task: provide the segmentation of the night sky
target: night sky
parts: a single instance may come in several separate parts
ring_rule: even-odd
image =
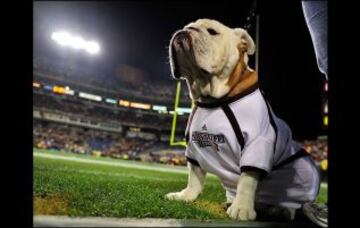
[[[154,83],[158,81],[165,81],[169,83],[175,83],[170,76],[170,71],[167,46],[173,33],[188,23],[200,18],[216,19],[230,27],[243,27],[253,1],[214,1],[194,3],[189,1],[149,2],[134,1],[106,2],[34,2],[34,55],[43,54],[52,59],[69,58],[90,69],[112,75],[116,67],[122,64],[127,64],[141,69],[148,73]],[[275,113],[290,125],[296,138],[301,139],[311,139],[322,133],[321,126],[321,99],[322,83],[324,78],[317,68],[315,56],[310,36],[305,23],[300,1],[259,1],[260,23],[259,64],[260,85],[266,93]],[[101,47],[101,54],[97,56],[90,56],[85,53],[77,53],[71,50],[62,50],[50,40],[51,33],[60,29],[67,30],[75,34],[80,34],[85,38],[97,40]],[[255,28],[250,30],[250,34],[255,38]],[[249,63],[254,67],[254,56]]]

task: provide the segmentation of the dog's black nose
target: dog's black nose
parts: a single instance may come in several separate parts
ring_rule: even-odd
[[[190,40],[190,36],[188,31],[181,31],[177,33],[174,38],[176,42],[180,43],[183,42],[188,42]]]

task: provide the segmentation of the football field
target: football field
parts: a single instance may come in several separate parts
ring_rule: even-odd
[[[187,167],[175,167],[166,165],[133,161],[129,161],[107,158],[96,158],[92,156],[74,154],[63,152],[34,149],[34,180],[33,185],[34,215],[63,215],[81,217],[151,218],[192,219],[201,221],[214,219],[222,221],[228,221],[227,215],[221,205],[226,200],[224,191],[217,177],[208,174],[204,191],[195,202],[189,203],[164,200],[164,194],[183,189],[187,183]],[[321,191],[317,201],[322,202],[327,202],[327,184],[322,184]]]

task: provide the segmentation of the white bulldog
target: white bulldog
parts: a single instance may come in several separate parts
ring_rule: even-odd
[[[204,19],[200,19],[195,22],[186,25],[183,29],[176,32],[171,39],[169,50],[172,75],[178,79],[185,79],[189,89],[191,98],[195,101],[210,103],[219,99],[235,96],[248,88],[252,85],[257,82],[257,75],[253,70],[248,67],[248,55],[254,54],[255,50],[255,46],[254,42],[247,32],[241,28],[232,29],[214,20]],[[232,204],[227,210],[227,214],[233,219],[248,220],[256,220],[256,213],[254,208],[255,198],[255,193],[258,185],[259,175],[256,171],[241,172],[237,187],[236,197],[232,200],[228,198],[227,201]],[[206,172],[199,167],[188,163],[189,171],[188,182],[188,186],[180,192],[168,193],[165,197],[171,200],[181,200],[189,202],[195,200],[203,190]]]
[[[174,78],[186,80],[192,98],[196,105],[189,119],[186,135],[188,143],[186,154],[188,160],[189,174],[187,187],[180,192],[168,193],[165,197],[171,200],[193,201],[197,198],[204,188],[206,172],[211,172],[219,177],[226,191],[227,203],[232,205],[226,211],[231,219],[248,220],[263,219],[267,217],[284,219],[288,221],[294,221],[298,210],[302,211],[305,216],[314,223],[324,227],[327,226],[327,206],[318,205],[315,201],[320,188],[320,176],[314,161],[304,149],[293,139],[290,127],[282,120],[275,115],[259,87],[257,73],[248,66],[248,56],[255,53],[255,43],[245,30],[240,28],[231,29],[216,21],[207,19],[201,19],[187,25],[172,36],[169,49],[171,69]]]

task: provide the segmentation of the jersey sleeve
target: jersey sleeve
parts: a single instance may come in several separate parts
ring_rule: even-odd
[[[244,138],[244,146],[239,157],[239,166],[241,172],[252,169],[260,171],[264,175],[268,174],[272,170],[274,155],[274,147],[276,136],[275,128],[272,126],[271,121],[265,101],[259,91],[253,95],[248,97],[248,99],[243,102],[242,106],[234,106],[234,112],[237,113],[236,117]]]
[[[247,146],[246,144],[241,156],[240,161],[240,168],[241,172],[249,170],[257,170],[261,172],[262,176],[267,175],[271,170],[273,161],[274,151],[273,153],[274,142],[260,135],[251,140]]]
[[[200,166],[199,162],[198,162],[193,153],[190,147],[191,146],[187,146],[185,153],[185,154],[187,161],[193,165]]]

